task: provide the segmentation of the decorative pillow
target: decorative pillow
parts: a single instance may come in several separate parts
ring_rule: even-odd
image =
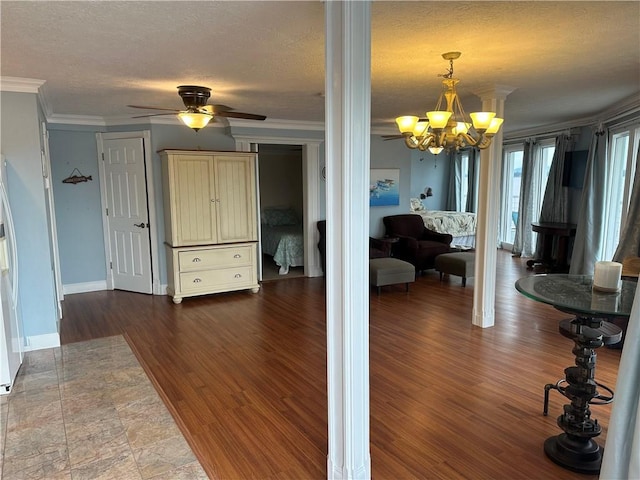
[[[424,211],[425,207],[420,198],[411,198],[410,201],[410,209],[412,212],[415,211]]]
[[[299,223],[298,215],[292,208],[284,208],[270,207],[264,209],[262,216],[262,223],[272,226],[278,226],[295,225]]]

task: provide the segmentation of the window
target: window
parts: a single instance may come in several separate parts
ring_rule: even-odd
[[[507,146],[504,151],[504,176],[501,222],[501,232],[500,239],[505,248],[512,248],[515,237],[515,226],[517,221],[520,193],[522,166],[524,151],[522,146]]]
[[[605,206],[606,211],[601,259],[608,260],[612,259],[619,242],[622,227],[626,220],[637,159],[638,143],[640,139],[640,127],[627,127],[620,129],[613,129],[610,133],[608,159],[609,167],[607,186],[607,195]]]
[[[502,206],[500,225],[500,240],[503,248],[511,250],[515,239],[515,230],[519,215],[519,207],[524,153],[524,148],[521,144],[504,147],[504,164]],[[555,149],[555,139],[546,139],[536,143],[533,150],[531,179],[533,192],[533,218],[535,222],[539,217],[543,199]]]

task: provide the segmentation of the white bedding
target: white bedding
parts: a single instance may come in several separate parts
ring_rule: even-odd
[[[475,236],[477,223],[476,214],[468,212],[444,211],[422,210],[424,211],[414,211],[410,213],[418,214],[422,217],[426,227],[440,233],[450,234],[454,237],[460,237]]]

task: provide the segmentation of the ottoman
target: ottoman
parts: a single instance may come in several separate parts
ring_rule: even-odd
[[[379,296],[382,286],[394,284],[405,283],[407,293],[409,290],[409,283],[415,282],[415,267],[410,263],[391,257],[386,257],[382,258],[369,259],[369,270],[370,284],[377,288],[377,293]]]
[[[469,277],[473,277],[475,266],[475,252],[453,252],[439,255],[435,259],[435,267],[436,271],[440,272],[440,280],[442,280],[444,274],[456,275],[462,277],[462,286],[466,287],[466,279]]]

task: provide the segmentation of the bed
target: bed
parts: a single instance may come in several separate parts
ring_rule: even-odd
[[[468,212],[446,211],[429,210],[425,209],[420,199],[411,199],[411,213],[420,215],[423,219],[425,226],[430,229],[440,233],[452,234],[453,238],[452,245],[464,248],[474,248],[477,223],[476,214]]]
[[[279,266],[279,275],[288,275],[290,267],[304,266],[304,253],[303,226],[298,215],[294,210],[287,208],[268,208],[263,211],[261,218],[261,230],[262,252],[273,257],[274,262]]]

